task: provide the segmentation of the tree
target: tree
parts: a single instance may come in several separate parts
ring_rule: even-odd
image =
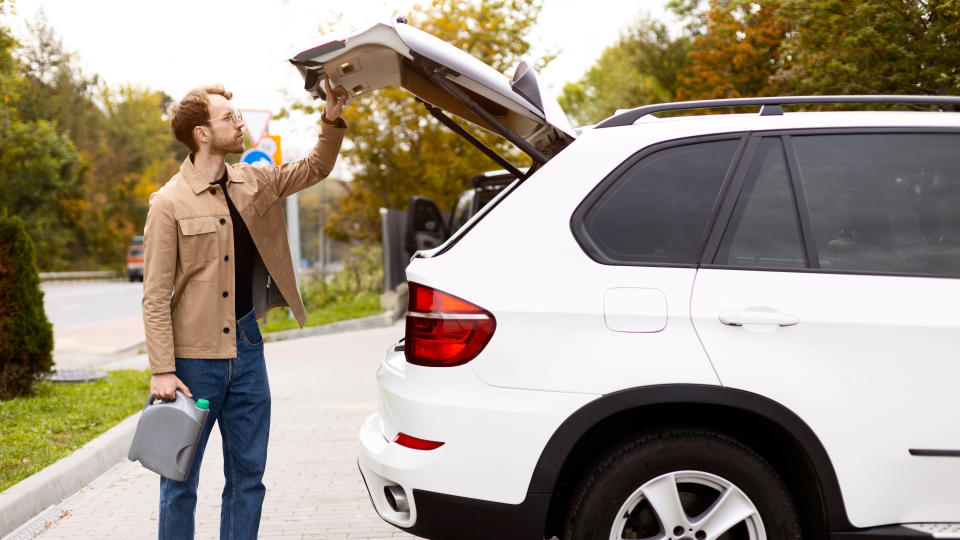
[[[38,263],[45,268],[56,268],[55,254],[63,251],[72,237],[61,225],[70,220],[71,202],[79,200],[78,174],[81,165],[79,157],[71,142],[55,130],[53,125],[45,121],[25,122],[14,121],[2,136],[3,143],[0,147],[0,184],[3,188],[0,192],[0,212],[14,212],[26,221],[28,232],[38,247]]]
[[[44,311],[43,294],[40,289],[38,273],[33,259],[33,246],[20,218],[0,214],[0,400],[5,400],[29,393],[36,376],[50,371],[52,367],[53,331]]]
[[[26,221],[26,230],[38,248],[38,262],[45,267],[53,267],[53,254],[63,249],[72,237],[62,226],[65,217],[69,212],[71,202],[81,199],[77,190],[81,161],[71,142],[57,131],[56,126],[44,120],[24,119],[20,106],[27,93],[23,87],[24,78],[18,72],[19,65],[12,53],[17,44],[5,28],[0,27],[0,90],[2,97],[0,104],[0,206],[0,214],[16,213]]]
[[[953,0],[862,0],[855,2],[844,2],[833,0],[785,0],[784,13],[794,21],[795,29],[783,47],[791,59],[792,65],[781,73],[783,82],[800,93],[823,94],[960,94],[960,3]]]
[[[559,100],[562,107],[579,124],[595,123],[620,109],[673,100],[676,94],[678,75],[688,63],[687,55],[690,49],[690,38],[683,36],[673,39],[663,23],[642,17],[614,44],[606,49],[595,63],[579,81],[567,83]]]
[[[77,67],[75,54],[66,50],[41,12],[33,23],[28,24],[29,34],[25,44],[16,48],[17,55],[10,66],[12,83],[0,82],[12,87],[9,109],[12,119],[22,124],[0,142],[0,156],[5,167],[0,176],[6,193],[0,193],[0,203],[21,216],[36,246],[38,265],[46,270],[118,267],[131,236],[142,232],[149,194],[176,173],[181,158],[163,115],[171,98],[149,89],[126,86],[111,88],[102,84],[96,76],[87,76]]]
[[[68,52],[48,22],[43,11],[39,10],[35,20],[27,24],[28,38],[17,50],[22,89],[17,106],[24,121],[45,120],[56,123],[58,129],[65,133],[85,157],[92,157],[105,150],[102,133],[105,128],[105,117],[94,101],[100,81],[97,76],[88,77],[76,66],[77,60],[75,53]]]
[[[451,208],[456,195],[465,188],[467,179],[480,172],[498,167],[474,147],[432,119],[407,91],[397,88],[388,88],[351,100],[344,116],[350,127],[347,133],[350,144],[345,146],[342,155],[354,171],[346,196],[325,227],[327,234],[339,240],[357,239],[376,240],[380,233],[379,207],[405,208],[410,196],[416,194],[433,198],[441,208]],[[409,18],[409,23],[462,49],[502,72],[512,69],[531,46],[526,38],[541,8],[540,0],[432,0],[428,5],[415,7]],[[485,142],[518,162],[527,162],[500,137],[484,132],[477,135]],[[318,112],[313,106],[298,105],[301,110]]]
[[[781,0],[710,0],[706,11],[698,13],[699,2],[675,2],[671,5],[678,14],[699,19],[702,24],[699,28],[692,21],[687,28],[696,32],[693,42],[693,48],[689,55],[690,63],[678,80],[677,100],[711,99],[775,95],[784,93],[784,87],[775,75],[783,65],[781,46],[790,28],[790,22],[781,12]]]
[[[108,231],[115,236],[108,245],[125,247],[131,236],[141,234],[147,213],[149,196],[178,172],[183,157],[177,154],[182,145],[172,137],[169,125],[163,116],[170,99],[166,94],[141,87],[125,85],[112,89],[100,89],[99,98],[106,120],[104,136],[110,149],[100,160],[98,174],[105,175],[109,182],[105,182],[109,195],[106,202],[108,215],[121,216]]]
[[[8,129],[16,112],[12,105],[18,99],[16,81],[16,72],[17,64],[12,52],[16,45],[16,41],[5,27],[0,26],[0,130]],[[4,0],[0,0],[0,15],[5,14],[6,6]]]

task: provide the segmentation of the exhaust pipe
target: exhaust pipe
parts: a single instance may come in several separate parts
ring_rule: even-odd
[[[394,511],[400,513],[409,513],[409,506],[406,494],[402,487],[396,485],[384,487],[384,493],[389,506]]]

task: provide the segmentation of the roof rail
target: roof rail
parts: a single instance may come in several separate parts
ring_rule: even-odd
[[[597,124],[594,128],[600,128],[631,125],[641,117],[658,112],[695,109],[754,106],[761,106],[760,115],[783,115],[782,105],[809,104],[877,103],[902,104],[927,104],[950,105],[960,111],[960,96],[900,95],[832,95],[830,96],[791,96],[719,99],[666,103],[643,106],[614,115]]]

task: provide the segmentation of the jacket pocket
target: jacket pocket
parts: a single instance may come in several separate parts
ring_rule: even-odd
[[[216,259],[218,255],[217,234],[217,218],[213,216],[207,217],[183,218],[178,220],[180,231],[180,256],[183,262],[189,262],[203,260]]]
[[[212,349],[216,348],[219,336],[218,314],[216,309],[218,298],[218,288],[215,283],[202,281],[188,281],[179,302],[172,312],[175,349]]]

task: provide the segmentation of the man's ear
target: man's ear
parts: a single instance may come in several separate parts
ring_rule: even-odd
[[[203,143],[209,143],[209,135],[201,124],[193,128],[193,134],[195,139],[198,144]]]

